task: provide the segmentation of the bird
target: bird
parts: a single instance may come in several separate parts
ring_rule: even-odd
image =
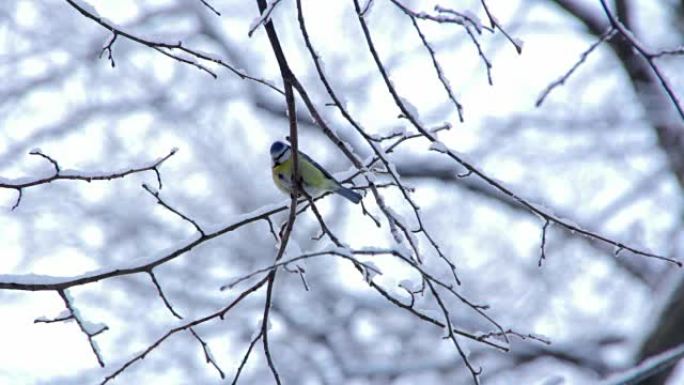
[[[308,195],[315,196],[325,192],[333,192],[338,194],[356,204],[360,202],[362,196],[348,188],[344,187],[321,166],[308,156],[300,151],[298,151],[298,159],[299,167],[298,169],[304,190]],[[272,160],[272,175],[275,185],[282,191],[288,194],[292,192],[292,174],[294,170],[292,159],[292,151],[289,145],[281,141],[275,141],[270,148],[270,153]]]

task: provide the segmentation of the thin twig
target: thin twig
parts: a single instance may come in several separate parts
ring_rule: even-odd
[[[209,348],[208,343],[201,338],[193,327],[188,328],[189,331],[201,345],[205,358],[206,363],[211,364],[218,372],[221,379],[225,379],[225,374],[218,364],[215,360]]]
[[[105,377],[99,384],[104,385],[119,375],[136,362],[142,360],[151,352],[161,345],[167,339],[177,333],[187,330],[192,327],[218,318],[223,319],[227,313],[245,298],[266,284],[268,279],[264,278],[249,288],[244,291],[229,304],[223,308],[215,312],[200,318],[194,320],[169,330],[145,349],[141,352],[135,355],[113,372]]]
[[[178,313],[177,313],[165,295],[152,269],[148,271],[148,273],[156,289],[158,294],[162,300],[167,309],[171,312],[171,314],[179,320],[184,318]]]
[[[409,15],[413,25],[422,42],[423,45],[427,50],[430,56],[438,78],[450,99],[456,108],[460,121],[464,122],[463,111],[463,107],[456,98],[445,75],[444,74],[440,65],[436,57],[436,54],[434,50],[427,40],[419,26],[416,18]]]
[[[445,305],[440,296],[431,282],[426,282],[444,316],[447,332],[447,337],[451,340],[459,354],[461,359],[468,369],[475,384],[480,385],[479,377],[482,372],[482,368],[475,369],[472,365],[467,354],[465,352],[456,338],[448,310]]]
[[[245,353],[241,362],[237,369],[236,373],[230,385],[236,385],[239,379],[241,373],[254,347],[258,340],[262,338],[263,334],[263,330],[259,328],[259,332],[256,335],[251,341],[247,350]]]
[[[538,266],[541,267],[543,261],[546,260],[546,254],[545,250],[547,239],[547,231],[549,226],[551,222],[547,219],[544,224],[542,228],[541,240],[540,249],[540,256],[538,262]]]
[[[57,161],[38,150],[34,150],[29,154],[40,156],[48,160],[52,165],[55,171],[51,176],[46,177],[24,182],[24,181],[15,183],[2,181],[0,183],[0,188],[16,189],[19,193],[17,200],[11,209],[13,210],[20,204],[22,196],[22,190],[28,188],[44,184],[48,184],[60,180],[77,180],[87,182],[109,180],[122,178],[132,174],[148,171],[154,171],[161,189],[161,178],[158,170],[162,163],[175,154],[177,150],[173,149],[169,154],[157,160],[150,165],[139,167],[117,172],[90,175],[80,172],[66,172],[62,171]]]
[[[203,340],[195,330],[191,326],[187,329],[200,344],[202,348],[205,355],[206,362],[210,364],[218,371],[219,375],[222,379],[225,378],[225,374],[218,364],[214,359],[213,356],[210,352],[207,342]],[[148,272],[154,285],[157,290],[158,294],[161,298],[167,308],[173,316],[180,320],[184,318],[174,309],[167,297],[164,293],[155,275],[152,270],[148,271]]]
[[[200,0],[200,1],[202,4],[216,15],[221,17],[221,13],[214,8],[210,3],[205,0]]]
[[[58,293],[72,317],[75,321],[82,333],[87,337],[90,347],[96,358],[100,366],[104,368],[105,364],[104,361],[99,351],[93,338],[97,335],[109,329],[106,325],[105,325],[100,328],[96,331],[92,331],[87,328],[85,324],[85,321],[81,319],[70,300],[65,290],[58,290]]]
[[[31,280],[24,276],[19,276],[15,279],[9,278],[0,282],[0,289],[31,291],[45,291],[60,290],[95,282],[109,278],[147,272],[152,269],[187,253],[196,247],[210,240],[254,222],[261,220],[286,210],[288,206],[283,205],[278,207],[259,210],[252,214],[206,235],[185,244],[157,258],[145,261],[137,265],[123,267],[119,268],[115,267],[92,273],[71,277],[52,278],[48,280],[42,279]]]
[[[654,60],[660,54],[652,52],[643,45],[617,18],[610,9],[605,1],[606,0],[599,0],[611,24],[630,44],[646,61],[651,68],[661,84],[661,85],[672,102],[680,117],[684,120],[684,109],[680,103],[678,96],[673,90],[668,80]]]
[[[500,30],[509,41],[515,48],[518,54],[522,54],[522,46],[520,42],[510,36],[493,14],[492,14],[487,5],[486,0],[481,0],[481,3],[485,11],[485,12],[489,19],[492,28],[496,28]]]
[[[206,72],[214,77],[217,75],[201,64],[170,53],[169,51],[176,50],[183,52],[195,58],[216,64],[227,69],[242,79],[248,79],[264,85],[281,94],[284,94],[280,89],[266,81],[249,75],[220,59],[209,54],[183,46],[182,42],[171,43],[165,42],[151,41],[125,31],[117,27],[106,19],[99,16],[82,7],[79,3],[73,0],[65,0],[75,9],[84,16],[92,20],[114,34],[119,35],[139,44],[152,48],[165,55],[181,62],[192,65]]]
[[[634,247],[626,245],[622,242],[616,241],[594,232],[583,229],[569,221],[557,217],[541,209],[519,196],[499,182],[490,177],[465,160],[455,152],[445,147],[443,153],[496,189],[518,202],[530,212],[538,215],[563,227],[571,232],[577,233],[617,247],[621,247],[641,256],[662,260],[682,267],[682,263],[676,259],[667,257]],[[388,91],[403,114],[420,133],[432,143],[437,142],[437,138],[422,126],[412,114],[394,87],[376,49],[371,37],[368,27],[363,18],[359,16],[358,19],[362,29],[368,48],[385,83]],[[358,16],[358,0],[354,0]]]
[[[564,84],[573,73],[585,62],[588,57],[600,44],[614,36],[616,32],[616,29],[611,27],[602,34],[597,41],[592,44],[589,48],[582,52],[578,61],[564,74],[559,78],[548,85],[542,92],[536,101],[534,106],[539,107],[552,90]]]
[[[154,191],[146,184],[142,184],[142,187],[151,195],[156,198],[157,203],[173,213],[180,217],[187,222],[193,225],[195,229],[199,232],[201,237],[205,237],[207,235],[202,228],[198,225],[196,221],[183,214],[176,209],[167,204],[164,200],[162,200],[158,191]]]

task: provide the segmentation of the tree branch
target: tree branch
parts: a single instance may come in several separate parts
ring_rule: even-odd
[[[28,154],[40,156],[48,160],[54,168],[54,172],[51,176],[32,180],[12,180],[0,178],[0,188],[14,189],[18,191],[18,197],[11,210],[15,209],[19,206],[22,196],[23,189],[54,182],[60,180],[76,180],[88,182],[117,179],[133,174],[148,171],[152,171],[155,173],[160,190],[162,187],[162,183],[159,168],[165,161],[177,152],[177,149],[172,149],[169,154],[152,162],[147,165],[129,169],[122,171],[100,174],[89,174],[84,172],[74,171],[62,171],[57,161],[38,150],[33,150]]]

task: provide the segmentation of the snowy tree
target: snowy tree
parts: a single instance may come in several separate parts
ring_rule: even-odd
[[[222,1],[218,0],[150,1],[52,0],[41,2],[12,1],[0,3],[0,124],[0,235],[0,355],[2,383],[113,383],[444,384],[677,383],[683,381],[684,305],[682,195],[684,189],[683,2],[582,0],[429,2],[404,0],[303,1],[291,0]],[[271,180],[269,148],[274,140],[285,140],[323,165],[338,180],[364,197],[357,206],[335,195],[281,194]]]

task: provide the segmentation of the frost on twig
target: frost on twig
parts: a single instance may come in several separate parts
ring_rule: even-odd
[[[83,319],[75,306],[74,306],[72,297],[68,294],[66,290],[59,290],[58,293],[62,299],[70,316],[63,319],[73,319],[76,323],[81,331],[87,338],[92,351],[96,358],[98,363],[102,368],[105,364],[94,337],[103,332],[108,330],[108,326],[100,323],[92,323]]]
[[[90,172],[70,170],[63,170],[55,159],[45,154],[39,149],[34,149],[29,154],[39,156],[50,162],[54,170],[52,175],[46,177],[31,179],[33,178],[10,179],[0,178],[0,188],[13,189],[18,192],[18,197],[11,209],[12,210],[16,209],[20,204],[23,194],[23,190],[29,188],[62,180],[71,180],[84,181],[89,183],[93,181],[108,181],[114,179],[122,178],[132,174],[150,171],[154,171],[160,190],[163,186],[159,169],[164,162],[176,153],[177,149],[173,149],[165,156],[143,165],[137,167],[102,173],[98,172],[94,173]]]

